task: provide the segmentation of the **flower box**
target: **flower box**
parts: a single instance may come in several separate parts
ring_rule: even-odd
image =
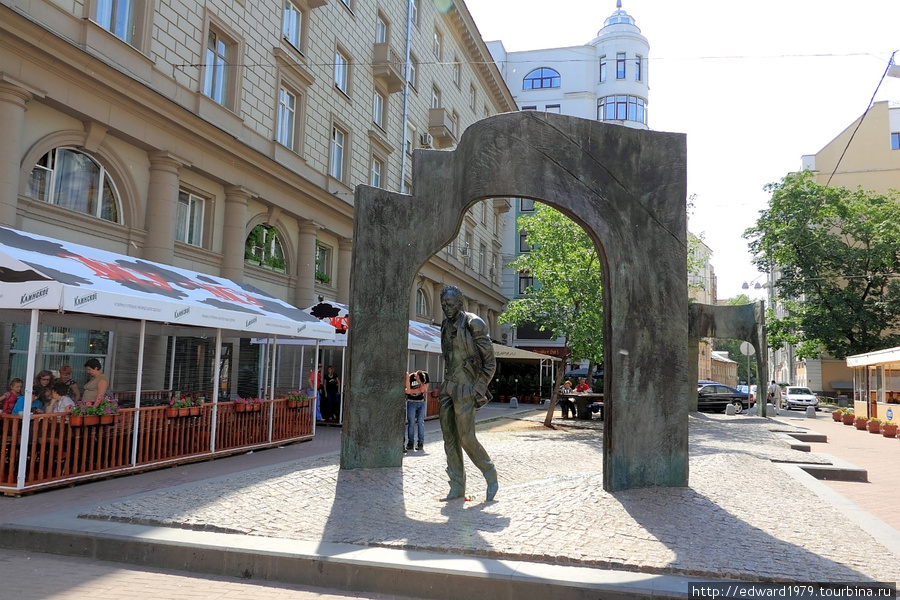
[[[853,425],[855,418],[854,414],[852,413],[844,413],[842,416],[842,423],[845,425]]]
[[[875,434],[879,434],[881,429],[882,423],[881,419],[873,418],[868,420],[866,428],[871,433]]]
[[[898,430],[898,424],[892,423],[888,423],[882,424],[881,429],[881,434],[885,437],[891,438],[896,437]]]
[[[855,417],[854,421],[854,425],[856,429],[861,430],[867,430],[868,420],[866,417]]]

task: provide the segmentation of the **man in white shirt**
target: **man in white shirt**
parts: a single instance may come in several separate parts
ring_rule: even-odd
[[[781,389],[776,383],[773,379],[767,389],[767,403],[772,404],[776,410],[776,414],[778,414],[777,410],[781,403]]]

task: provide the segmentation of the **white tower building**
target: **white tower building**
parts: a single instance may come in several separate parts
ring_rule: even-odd
[[[641,33],[633,17],[623,10],[621,0],[617,0],[617,8],[605,21],[597,36],[586,45],[516,52],[507,52],[501,41],[489,42],[488,47],[517,103],[521,110],[538,110],[618,123],[633,128],[647,129],[649,43]]]

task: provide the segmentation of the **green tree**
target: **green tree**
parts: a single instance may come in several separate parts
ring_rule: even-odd
[[[516,258],[509,266],[517,272],[527,272],[535,282],[527,288],[523,297],[509,302],[499,321],[516,327],[532,323],[540,329],[565,340],[565,355],[555,383],[545,424],[550,424],[558,390],[569,360],[589,360],[592,373],[594,365],[602,363],[603,351],[603,337],[602,282],[600,261],[592,241],[580,226],[555,209],[536,203],[534,212],[530,215],[521,216],[517,223],[519,230],[527,232],[526,240],[532,249]]]
[[[787,315],[779,318],[770,310],[767,320],[769,346],[776,349],[789,344],[796,345],[797,357],[816,357],[825,354],[838,358],[900,344],[900,278],[900,197],[895,190],[885,196],[867,191],[823,186],[815,182],[813,174],[807,171],[789,175],[765,188],[772,194],[768,209],[761,211],[757,224],[744,232],[755,264],[760,270],[779,273],[774,290]]]

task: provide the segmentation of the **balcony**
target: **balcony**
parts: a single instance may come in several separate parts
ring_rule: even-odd
[[[429,111],[429,122],[428,131],[432,136],[434,140],[434,146],[437,148],[444,148],[449,146],[455,144],[457,140],[456,133],[457,126],[450,114],[443,107],[431,108]]]
[[[375,78],[381,80],[386,87],[389,93],[394,93],[402,90],[404,82],[404,72],[405,60],[388,42],[374,44],[373,61],[373,73]]]

